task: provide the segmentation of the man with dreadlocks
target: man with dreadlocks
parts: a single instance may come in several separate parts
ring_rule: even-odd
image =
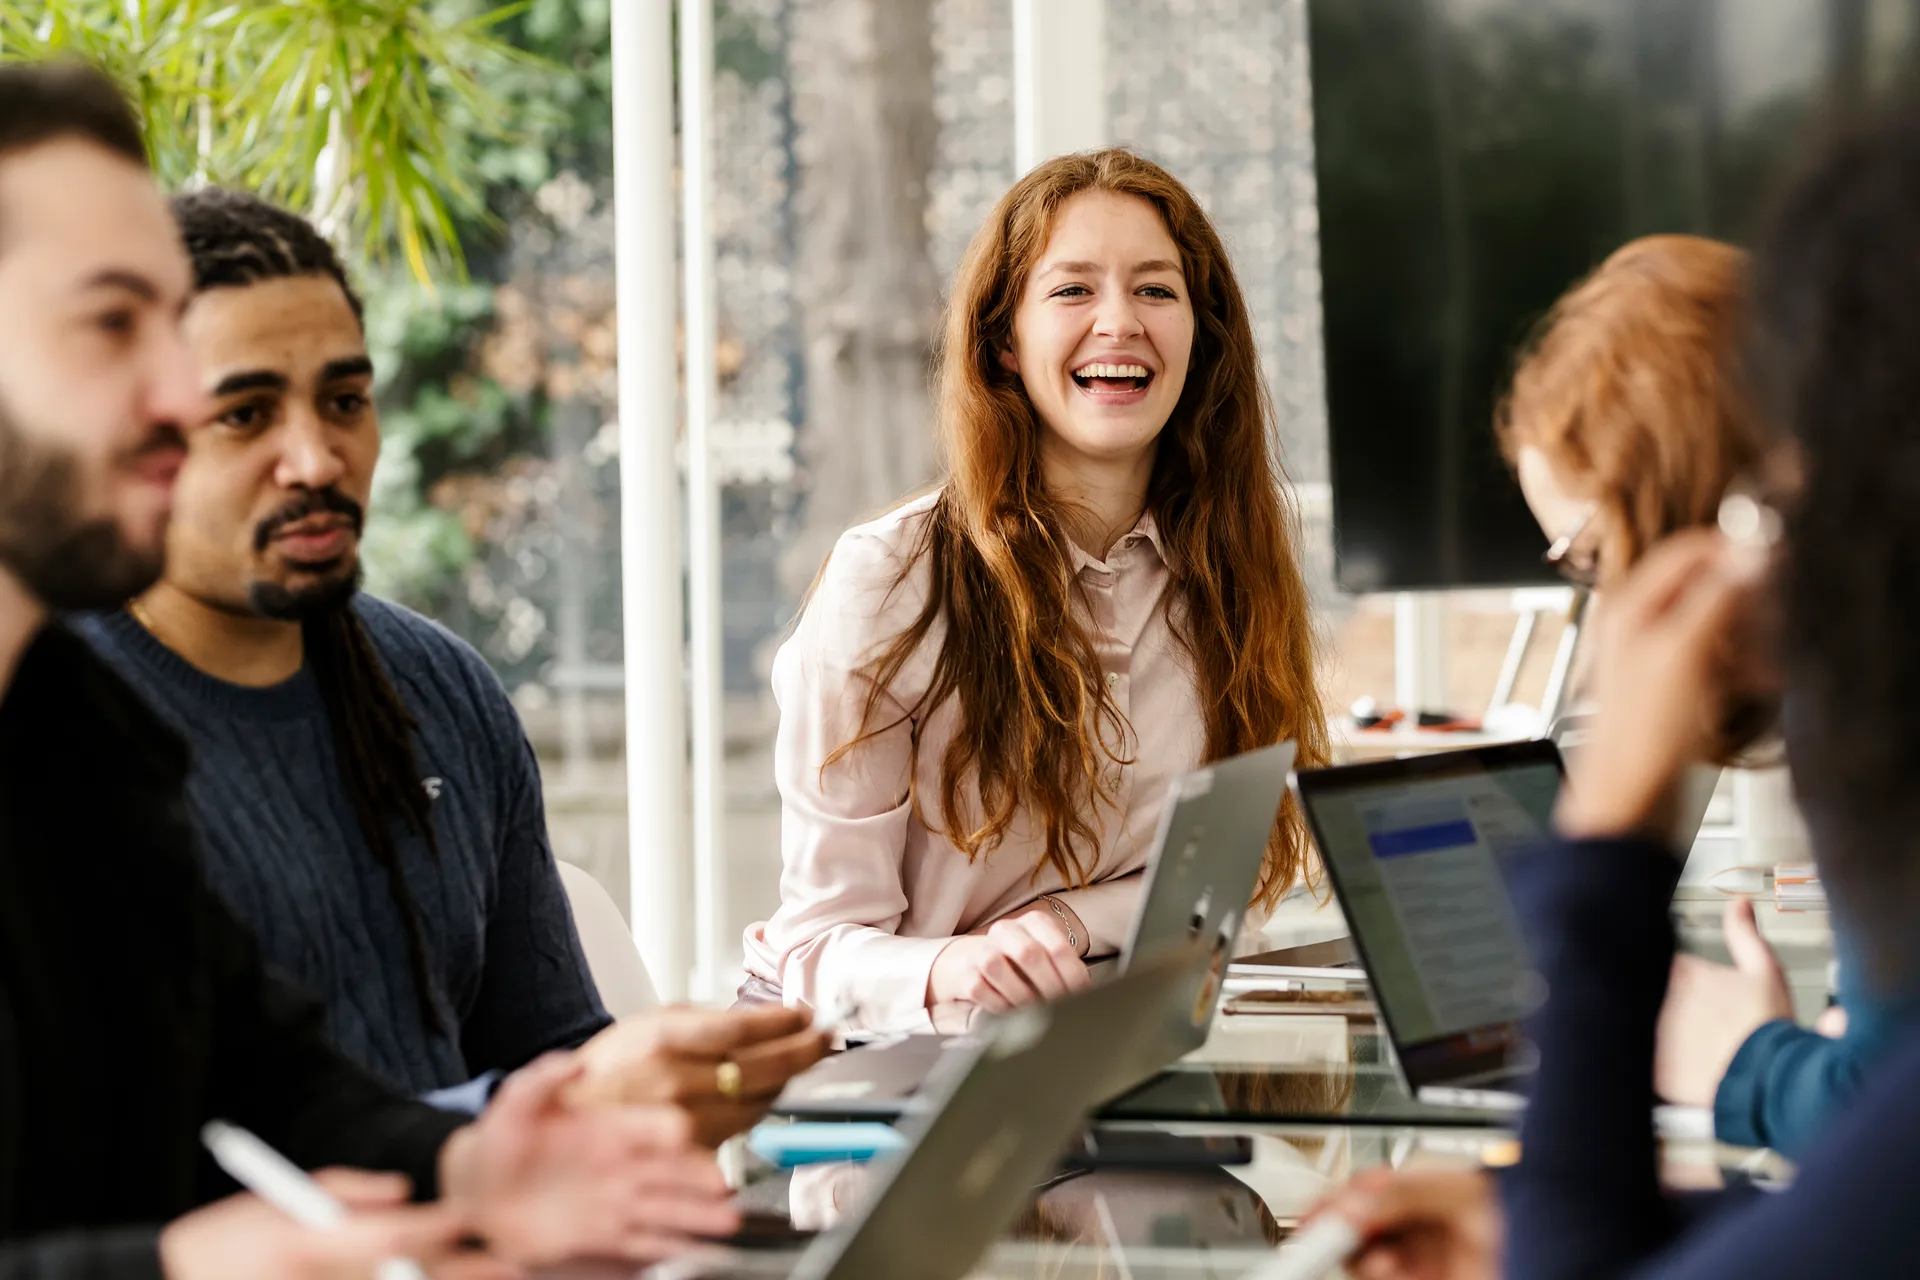
[[[189,796],[216,889],[258,934],[269,960],[325,1000],[328,1032],[341,1051],[397,1087],[450,1105],[479,1106],[499,1078],[552,1049],[583,1046],[589,1075],[573,1092],[582,1101],[675,1102],[691,1112],[709,1143],[750,1124],[787,1079],[825,1051],[803,1012],[776,1008],[728,1013],[668,1009],[611,1029],[586,966],[550,849],[535,759],[504,688],[473,649],[431,621],[360,592],[359,540],[380,442],[360,304],[331,246],[304,220],[249,195],[208,189],[173,202],[196,276],[184,330],[211,397],[211,422],[195,435],[179,480],[164,579],[121,611],[87,620],[82,633],[192,744]]]
[[[256,941],[208,889],[182,790],[189,764],[183,742],[70,628],[64,616],[142,594],[160,576],[178,475],[210,415],[180,320],[194,279],[131,109],[114,83],[90,66],[0,64],[0,1280],[328,1280],[373,1275],[379,1259],[411,1255],[444,1280],[489,1278],[582,1256],[652,1260],[739,1225],[714,1156],[695,1149],[685,1115],[663,1107],[573,1107],[563,1097],[579,1071],[578,1055],[554,1054],[516,1075],[479,1119],[452,1115],[395,1093],[324,1042],[317,1002],[266,971]],[[202,1150],[203,1126],[216,1119],[244,1126],[304,1168],[356,1166],[319,1175],[352,1212],[326,1229],[298,1222],[260,1196],[231,1195]]]

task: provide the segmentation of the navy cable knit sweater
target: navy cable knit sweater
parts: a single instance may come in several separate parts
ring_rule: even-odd
[[[402,608],[362,595],[354,602],[392,681],[419,724],[414,747],[432,802],[439,857],[401,825],[397,844],[421,919],[445,1032],[431,1032],[420,1015],[402,922],[382,870],[364,841],[340,773],[330,726],[309,671],[266,689],[240,687],[205,675],[168,650],[125,612],[80,620],[75,628],[189,742],[193,760],[187,793],[212,887],[257,936],[269,965],[320,996],[326,1007],[325,1032],[340,1051],[396,1088],[415,1094],[447,1089],[493,1071],[512,1070],[547,1050],[579,1044],[609,1022],[588,972],[548,841],[541,788],[533,753],[506,692],[478,653],[441,627]]]

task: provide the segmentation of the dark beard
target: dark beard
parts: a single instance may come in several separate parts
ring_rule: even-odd
[[[249,587],[249,602],[254,612],[260,616],[286,621],[306,621],[345,607],[360,590],[362,573],[357,558],[350,571],[342,577],[325,580],[295,591],[276,583],[256,582]]]
[[[278,532],[289,525],[320,513],[343,516],[349,521],[356,540],[355,548],[338,562],[306,569],[320,579],[296,591],[276,583],[258,582],[249,586],[249,602],[257,615],[285,621],[302,621],[340,609],[359,591],[361,578],[357,541],[364,528],[364,509],[360,503],[332,486],[324,489],[303,489],[257,526],[253,537],[256,551],[265,552]]]
[[[81,459],[67,451],[31,440],[0,401],[0,561],[41,604],[58,611],[111,609],[154,585],[164,569],[164,545],[148,550],[130,546],[113,519],[86,519],[81,515],[84,491]],[[151,443],[173,443],[180,436],[176,427],[158,427]]]

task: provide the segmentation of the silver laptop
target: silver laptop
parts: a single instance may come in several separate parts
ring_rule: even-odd
[[[1140,900],[1118,963],[1123,973],[1134,959],[1174,945],[1189,945],[1201,937],[1236,939],[1261,871],[1296,754],[1296,743],[1289,741],[1271,747],[1249,751],[1175,778],[1162,813]]]
[[[1033,1192],[1050,1175],[1092,1109],[1161,1069],[1200,1019],[1212,982],[1207,949],[1196,945],[1147,958],[1113,981],[1060,1001],[1019,1009],[995,1020],[941,1057],[921,1090],[921,1105],[901,1124],[910,1144],[901,1156],[871,1166],[872,1184],[850,1216],[791,1258],[698,1255],[649,1272],[661,1280],[781,1275],[803,1280],[960,1280],[1001,1236]]]
[[[1223,985],[1222,977],[1256,884],[1293,764],[1296,744],[1287,742],[1238,755],[1180,776],[1171,782],[1132,926],[1120,956],[1092,966],[1097,985],[1130,972],[1135,963],[1169,950],[1203,946],[1217,971],[1203,1019],[1187,1022],[1167,1063],[1205,1043]],[[893,1039],[831,1057],[793,1080],[773,1107],[775,1114],[821,1118],[887,1119],[899,1114],[950,1044],[967,1038],[921,1034]]]

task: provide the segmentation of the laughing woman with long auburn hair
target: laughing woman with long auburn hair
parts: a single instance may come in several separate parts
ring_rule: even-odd
[[[956,277],[939,358],[938,419],[948,470],[943,486],[842,535],[773,671],[781,716],[774,762],[783,801],[782,907],[746,933],[747,993],[830,1009],[853,1008],[866,1027],[914,1026],[929,1007],[958,1001],[996,1010],[1086,986],[1088,959],[1114,953],[1125,940],[1169,780],[1203,762],[1293,738],[1301,767],[1327,761],[1327,730],[1316,687],[1308,596],[1293,552],[1297,520],[1272,450],[1271,413],[1244,300],[1218,235],[1190,193],[1160,167],[1121,149],[1049,160],[1007,192],[974,239]],[[1253,908],[1268,910],[1306,873],[1307,837],[1290,798],[1274,830]]]

